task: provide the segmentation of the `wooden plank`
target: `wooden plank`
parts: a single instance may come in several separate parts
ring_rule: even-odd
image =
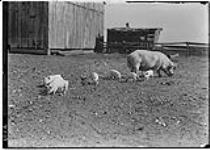
[[[62,10],[61,14],[62,12],[61,19],[62,19],[61,22],[61,27],[60,25],[61,29],[61,36],[60,34],[61,40],[60,38],[62,47],[63,49],[65,46],[65,31],[64,24],[65,16],[64,15],[65,11],[64,7],[65,9],[65,2],[62,2],[61,8]]]
[[[65,47],[64,46],[63,42],[64,44],[63,36],[64,38],[63,34],[64,36],[63,25],[63,18],[64,20],[63,13],[63,2],[57,2],[60,3],[56,6],[58,6],[58,10],[59,10],[57,14],[56,15],[57,17],[56,18],[58,23],[56,24],[58,25],[57,28],[58,31],[56,37],[57,35],[57,39],[56,40],[59,47],[61,48]]]
[[[49,11],[50,13],[49,8],[49,2],[43,2],[43,8],[42,6],[43,10],[43,16],[42,14],[43,20],[42,18],[43,22],[43,48],[45,52],[45,53],[49,55],[51,51],[50,52],[49,35],[49,23],[50,25],[49,18]]]
[[[17,48],[12,48],[10,52],[14,53],[27,54],[36,54],[43,55],[47,53],[42,49],[37,49],[37,50],[26,48],[28,49],[24,48],[19,49]]]
[[[78,47],[83,48],[83,27],[84,29],[83,22],[83,14],[84,16],[83,12],[83,8],[80,8],[80,46]]]
[[[35,3],[32,3],[34,12],[32,13],[34,13],[31,17],[33,21],[33,38],[32,36],[33,40],[33,48],[35,49],[37,45],[37,41],[38,39],[37,35],[37,31],[39,27],[38,26],[38,20],[37,16],[38,18],[37,13],[37,3],[33,2]]]
[[[58,25],[57,28],[58,31],[56,37],[57,35],[57,41],[56,39],[57,43],[58,41],[59,47],[63,48],[64,44],[63,43],[63,35],[64,37],[63,33],[64,35],[63,28],[63,2],[58,2],[58,6],[57,4],[58,8],[58,13],[55,15],[57,16],[56,19],[58,24],[56,25]]]
[[[191,45],[196,45],[209,46],[209,43],[202,43],[192,42],[188,42],[190,46]]]
[[[68,48],[72,47],[73,39],[73,17],[74,19],[73,12],[73,7],[75,6],[68,4],[69,15],[68,22],[68,28],[67,26],[69,33],[69,39]]]
[[[73,39],[73,35],[72,37],[73,33],[73,5],[68,5],[68,12],[71,12],[67,14],[69,14],[67,21],[68,19],[67,28],[69,32],[68,37],[69,35],[68,46],[67,48],[71,48],[72,47]]]
[[[18,20],[20,24],[17,26],[19,26],[18,33],[18,40],[19,40],[18,44],[21,44],[19,45],[21,49],[23,46],[24,33],[23,29],[24,30],[23,26],[24,28],[24,17],[23,19],[24,15],[23,8],[24,10],[23,6],[24,8],[23,2],[22,2],[20,3],[19,4],[19,9],[18,7],[19,13]]]
[[[54,2],[49,2],[49,17],[48,15],[49,19],[49,25],[48,23],[49,27],[49,31],[48,35],[49,41],[49,47],[52,48],[56,46],[56,30],[55,28],[56,24],[55,19],[56,15],[55,17],[56,11],[56,3]]]
[[[11,8],[10,13],[11,11],[11,22],[10,26],[11,40],[11,47],[17,47],[18,39],[17,37],[18,33],[18,18],[17,20],[18,12],[18,6],[17,4],[13,2],[14,3],[10,3]]]
[[[24,11],[25,19],[24,17],[25,21],[25,22],[27,26],[25,29],[25,44],[26,46],[25,47],[29,48],[30,46],[30,35],[28,34],[30,34],[29,30],[30,32],[30,17],[29,13],[30,7],[31,7],[29,2],[27,2],[27,8],[26,6]]]
[[[79,39],[79,28],[80,28],[80,24],[79,24],[79,7],[78,6],[76,6],[76,39],[75,40],[76,41],[76,48],[79,48],[79,41],[80,39]],[[77,4],[78,5],[78,4]],[[77,40],[76,40],[77,39]]]
[[[16,16],[17,14],[16,18],[17,22],[17,31],[14,31],[18,34],[16,34],[17,46],[17,47],[21,47],[21,41],[22,43],[21,38],[22,34],[21,36],[22,22],[21,17],[22,9],[21,11],[22,7],[21,9],[21,3],[17,3],[18,7],[16,8],[18,8],[17,12]]]
[[[60,18],[61,17],[60,14],[60,6],[59,8],[60,4],[59,6],[58,2],[55,2],[55,23],[54,21],[55,25],[54,23],[55,27],[54,30],[55,28],[55,41],[54,41],[56,45],[54,46],[58,47],[62,47],[61,46],[59,42],[59,31],[60,33],[59,29],[60,30],[59,26]]]
[[[32,48],[35,48],[35,34],[34,30],[35,26],[35,18],[36,14],[35,11],[35,7],[33,3],[31,1],[30,5],[31,7],[30,8],[29,19],[30,17],[29,27],[30,31],[29,29],[30,35],[29,34],[30,38],[30,43],[32,44],[30,44]]]
[[[26,10],[28,6],[28,3],[26,2],[22,2],[21,5],[21,18],[20,16],[21,22],[21,29],[20,33],[21,31],[21,36],[18,37],[21,39],[21,47],[22,47],[26,48],[27,46],[27,32],[28,28],[27,21],[27,14]]]
[[[97,9],[97,4],[86,3],[70,2],[64,2],[62,5],[65,7],[61,8],[61,2],[55,2],[57,6],[56,5],[55,11],[56,11],[55,15],[56,20],[55,23],[51,23],[54,25],[51,25],[50,30],[51,30],[53,26],[55,27],[54,32],[56,32],[55,37],[56,38],[53,43],[56,44],[51,47],[54,48],[68,48],[66,49],[73,48],[77,49],[82,48],[94,48],[95,43],[95,39],[99,32],[100,31],[98,30],[104,30],[100,28],[103,27],[99,21],[104,20],[99,18],[104,16],[102,16],[98,15],[96,11],[93,11],[89,9],[83,8],[89,6],[89,8],[94,7],[94,9]],[[50,39],[54,39],[54,36],[51,36]],[[51,21],[52,19],[51,13],[50,15]],[[63,37],[62,37],[60,33],[62,33]],[[62,8],[63,14],[61,11]],[[63,15],[59,15],[57,14],[62,14]],[[103,35],[103,31],[102,31],[102,35]]]
[[[156,44],[169,45],[175,45],[182,44],[186,44],[186,42],[171,42],[159,43],[159,42]]]
[[[12,3],[8,3],[8,10],[9,8],[8,13],[8,43],[12,48],[13,44],[13,37],[15,36],[12,36],[12,32],[13,34],[12,29],[12,18],[14,11],[15,13],[14,9],[11,8],[13,7]],[[14,21],[14,18],[13,19]],[[13,27],[14,29],[14,26]]]
[[[75,21],[74,19],[75,23],[75,32],[76,30],[74,39],[75,43],[75,46],[73,47],[78,48],[78,16],[77,12],[78,14],[78,9],[76,5],[75,6]],[[76,41],[76,39],[77,39],[77,40]]]
[[[33,3],[35,12],[34,21],[34,49],[37,49],[37,47],[39,39],[39,31],[40,27],[39,24],[40,24],[38,12],[39,11],[38,7],[40,7],[37,5],[40,5],[36,2]]]
[[[63,24],[64,28],[64,48],[67,48],[68,40],[68,29],[66,25],[67,23],[68,18],[67,13],[67,9],[68,9],[67,5],[64,5],[64,9],[63,7],[64,11],[64,26]]]
[[[8,46],[8,10],[9,10],[8,6],[8,2],[3,2],[3,51],[7,51],[9,47]]]
[[[75,43],[76,33],[76,7],[77,6],[73,5],[73,17],[74,15],[72,22],[73,20],[73,27],[74,31],[73,29],[72,43],[73,46],[71,47],[76,47],[76,41]]]
[[[78,38],[77,43],[78,41],[77,45],[78,43],[77,47],[80,48],[81,46],[81,21],[80,17],[81,19],[81,15],[80,11],[81,7],[78,7],[77,10],[78,11],[77,14],[78,21],[77,19],[78,25]]]
[[[43,23],[45,23],[43,15],[44,16],[45,15],[44,10],[44,2],[40,2],[39,11],[40,9],[39,13],[40,23],[39,38],[39,42],[38,40],[39,44],[38,42],[39,46],[39,48],[44,48],[43,41],[44,43],[44,32],[46,32],[44,29],[45,24]],[[46,19],[49,19],[47,15]],[[47,9],[46,7],[45,9]]]
[[[28,29],[28,47],[31,48],[33,47],[33,18],[32,20],[31,16],[33,9],[33,4],[31,3],[29,3],[28,21],[29,26]]]

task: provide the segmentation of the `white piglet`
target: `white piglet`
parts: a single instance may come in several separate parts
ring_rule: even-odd
[[[149,78],[154,76],[154,71],[153,70],[150,70],[143,72],[144,77],[148,80]]]
[[[47,86],[47,85],[51,83],[54,79],[58,78],[63,79],[61,75],[59,74],[55,74],[57,75],[50,75],[46,77],[45,76],[43,80],[43,84],[46,88]]]
[[[114,69],[110,70],[110,78],[115,79],[116,79],[120,80],[122,77],[121,73],[118,71]]]
[[[98,85],[99,83],[99,76],[96,72],[92,72],[91,77],[94,84]]]
[[[135,81],[138,79],[138,74],[134,72],[131,72],[130,74],[132,79]]]
[[[69,82],[68,81],[61,78],[56,78],[48,85],[47,89],[48,87],[48,94],[52,94],[51,93],[55,94],[57,92],[64,94],[62,95],[66,94],[67,90],[68,92],[68,86]]]

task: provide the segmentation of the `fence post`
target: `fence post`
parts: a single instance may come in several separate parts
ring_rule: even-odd
[[[51,51],[50,48],[45,49],[47,50],[47,55],[51,55]]]

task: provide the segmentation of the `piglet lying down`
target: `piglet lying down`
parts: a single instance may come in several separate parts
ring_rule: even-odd
[[[144,79],[145,77],[147,80],[152,77],[154,76],[154,71],[153,70],[150,70],[143,72]]]

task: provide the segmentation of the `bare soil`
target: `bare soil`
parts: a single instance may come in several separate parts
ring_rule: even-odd
[[[98,86],[87,84],[81,84],[80,75],[87,75],[93,71],[97,72],[101,75],[106,75],[109,69],[118,69],[123,75],[127,76],[129,71],[126,65],[126,55],[114,54],[107,55],[101,54],[91,54],[71,56],[52,56],[21,54],[8,54],[8,134],[9,136],[8,141],[9,147],[198,147],[207,143],[208,139],[208,79],[208,58],[195,56],[185,57],[181,56],[175,60],[179,64],[174,76],[170,77],[164,76],[160,78],[156,77],[146,80],[135,82],[130,81],[126,82],[121,82],[114,80],[106,80],[100,79]],[[41,87],[43,77],[52,74],[64,74],[64,79],[69,80],[69,90],[65,96],[53,95],[46,95],[43,88]]]

